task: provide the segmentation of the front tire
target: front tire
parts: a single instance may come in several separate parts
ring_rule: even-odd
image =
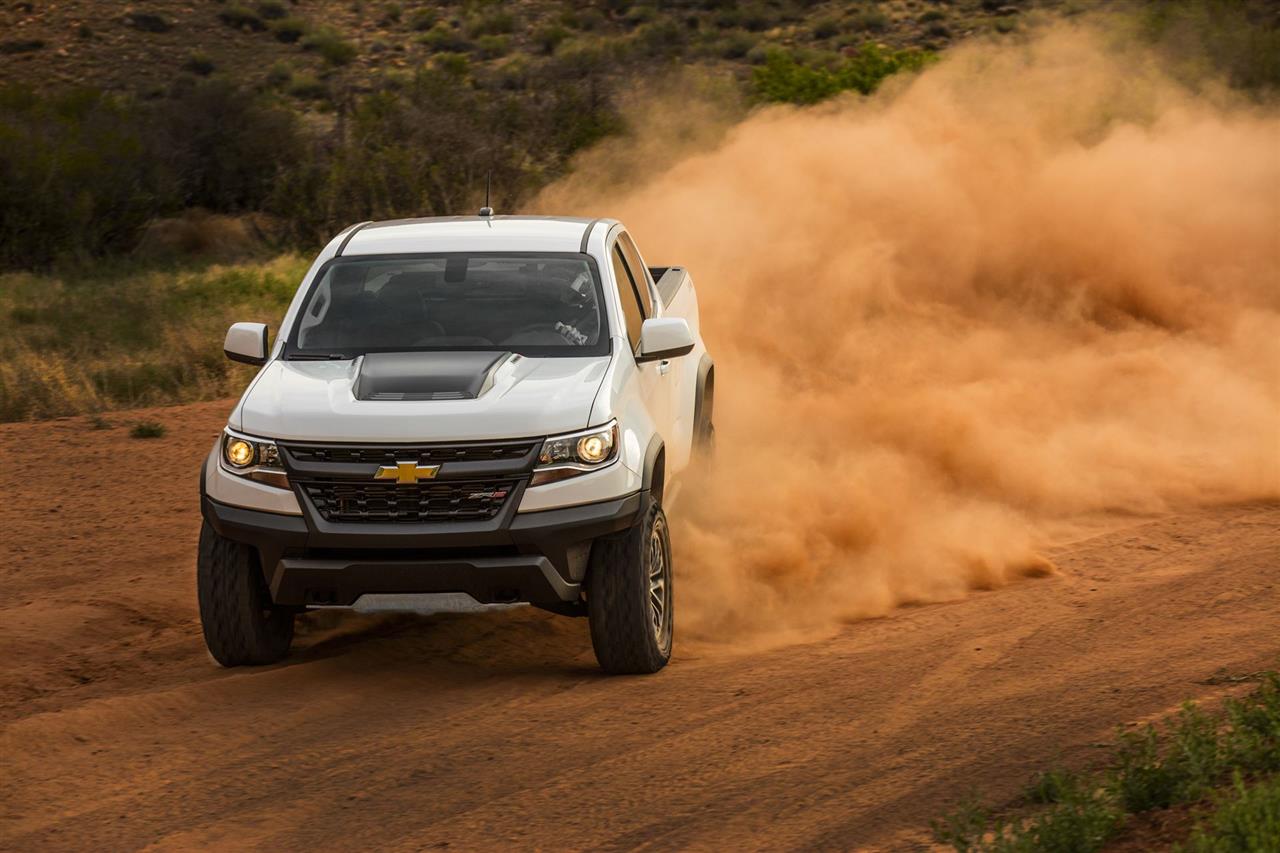
[[[644,674],[659,671],[670,659],[673,635],[672,561],[669,534],[665,514],[657,503],[646,497],[646,505],[638,522],[626,531],[596,541],[592,548],[587,581],[587,604],[592,645],[602,670],[612,674]]]
[[[223,538],[205,521],[200,534],[197,568],[197,590],[204,639],[211,655],[221,666],[259,665],[277,662],[287,654],[293,637],[294,613],[292,609],[276,606],[272,602],[258,563],[256,552],[248,546]]]

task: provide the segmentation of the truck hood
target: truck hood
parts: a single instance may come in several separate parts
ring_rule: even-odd
[[[321,362],[272,360],[259,373],[230,418],[231,426],[251,435],[280,439],[344,442],[421,442],[481,440],[534,437],[588,428],[591,409],[609,363],[609,356],[582,358],[531,358],[508,354],[487,369],[476,397],[463,399],[357,399],[370,396],[359,391],[363,359]]]

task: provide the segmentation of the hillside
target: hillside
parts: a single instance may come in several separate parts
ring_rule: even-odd
[[[190,3],[185,0],[156,0],[132,4],[103,3],[98,0],[66,0],[54,4],[23,2],[5,4],[0,52],[5,56],[0,78],[37,87],[89,85],[119,91],[159,94],[180,77],[223,75],[307,101],[323,101],[345,87],[372,89],[379,77],[403,73],[441,58],[462,57],[476,67],[517,77],[523,65],[588,47],[606,52],[621,73],[633,66],[673,61],[727,63],[740,69],[761,61],[768,46],[832,52],[851,50],[870,40],[893,48],[920,47],[935,50],[978,32],[1012,32],[1029,12],[1069,5],[1059,0],[893,0],[846,3],[800,0],[627,3],[614,0],[586,5],[543,0],[515,3],[380,2],[373,0],[252,0]]]

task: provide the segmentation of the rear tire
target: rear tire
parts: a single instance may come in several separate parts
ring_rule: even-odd
[[[287,654],[293,637],[294,613],[292,609],[274,605],[263,578],[256,552],[251,547],[223,538],[205,521],[200,534],[197,570],[197,590],[203,633],[208,650],[216,661],[223,666],[258,665],[277,662]]]
[[[626,531],[596,540],[592,548],[587,580],[587,602],[591,638],[596,657],[603,670],[611,674],[644,674],[659,671],[670,659],[673,637],[672,558],[666,518],[659,504],[646,496],[646,504],[638,522]]]

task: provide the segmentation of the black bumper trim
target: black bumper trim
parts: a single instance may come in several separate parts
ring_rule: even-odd
[[[526,556],[409,560],[348,560],[284,558],[278,562],[269,582],[273,600],[279,603],[293,605],[318,604],[353,605],[363,594],[465,592],[480,603],[523,601],[544,605],[578,601],[581,585],[565,581],[545,556]]]

